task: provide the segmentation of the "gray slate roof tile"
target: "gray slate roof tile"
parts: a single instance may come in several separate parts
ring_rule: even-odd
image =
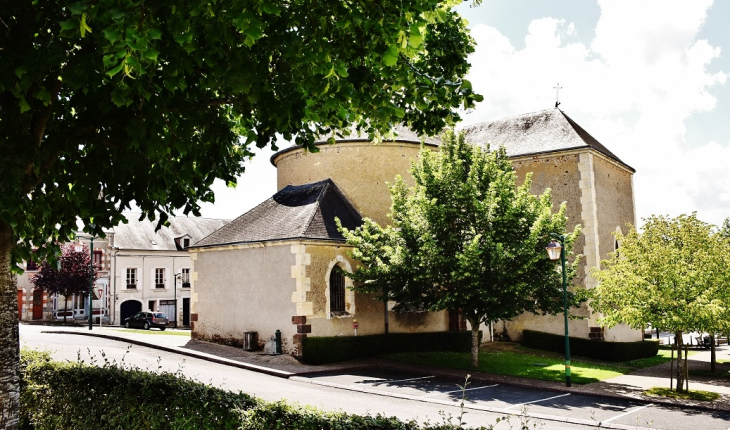
[[[114,247],[121,249],[173,251],[179,250],[174,239],[189,235],[191,245],[207,236],[211,233],[227,224],[230,220],[189,217],[182,216],[169,218],[170,226],[161,228],[156,232],[157,221],[139,220],[140,214],[126,213],[128,224],[120,224],[113,229],[114,235]]]
[[[297,186],[290,185],[282,189],[272,197],[197,243],[194,247],[202,247],[290,239],[314,239],[344,241],[343,237],[337,230],[334,218],[338,217],[344,226],[351,230],[363,224],[361,216],[339,190],[331,179]]]
[[[485,146],[489,144],[492,150],[504,145],[508,156],[512,157],[553,152],[572,149],[591,148],[618,162],[633,171],[635,170],[620,159],[558,108],[554,108],[546,110],[503,118],[473,125],[464,129],[468,141]]]

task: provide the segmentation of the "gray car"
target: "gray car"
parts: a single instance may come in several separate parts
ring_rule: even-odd
[[[159,312],[139,312],[124,319],[124,327],[128,328],[135,327],[139,327],[147,330],[152,327],[158,328],[163,332],[167,326],[169,321],[165,313]]]

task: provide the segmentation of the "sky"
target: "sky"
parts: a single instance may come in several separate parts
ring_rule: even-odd
[[[701,220],[717,225],[730,214],[730,67],[730,1],[606,0],[485,0],[479,7],[467,2],[456,8],[469,23],[477,50],[469,59],[472,66],[468,79],[485,100],[464,115],[463,126],[503,117],[547,109],[554,106],[558,83],[561,109],[627,164],[635,169],[634,187],[637,222],[653,214],[675,216],[696,211]],[[236,218],[276,193],[276,169],[268,162],[273,150],[258,150],[235,189],[228,188],[221,182],[215,183],[216,203],[202,205],[202,215],[211,218]]]

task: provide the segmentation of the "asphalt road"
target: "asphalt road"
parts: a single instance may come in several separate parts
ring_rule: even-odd
[[[420,422],[440,423],[447,416],[459,416],[462,393],[457,385],[464,382],[421,375],[379,371],[357,372],[285,379],[158,350],[106,339],[65,334],[51,334],[41,333],[47,327],[21,325],[21,347],[50,350],[55,359],[99,363],[107,360],[119,362],[151,371],[180,371],[190,378],[225,389],[244,392],[271,401],[283,399],[328,410],[360,414],[382,414]],[[714,413],[680,409],[614,399],[552,392],[491,384],[474,383],[467,386],[465,422],[470,426],[490,425],[509,412],[519,414],[524,407],[533,423],[540,421],[545,429],[584,429],[601,427],[691,430],[730,430],[730,414],[723,412]],[[513,428],[519,428],[520,417],[511,416]],[[496,428],[509,430],[510,424],[500,423]]]

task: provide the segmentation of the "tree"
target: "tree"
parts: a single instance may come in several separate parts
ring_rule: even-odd
[[[565,202],[553,215],[550,190],[539,196],[530,195],[531,175],[520,186],[516,186],[517,178],[503,148],[493,152],[468,144],[462,136],[447,132],[443,137],[440,152],[430,152],[424,148],[410,170],[416,186],[409,189],[400,176],[390,188],[393,203],[389,214],[393,225],[383,227],[368,219],[355,231],[341,230],[352,248],[351,256],[363,264],[348,275],[360,285],[355,290],[380,293],[382,299],[398,302],[396,309],[450,310],[462,313],[470,323],[472,332],[471,362],[478,367],[479,325],[499,320],[509,320],[525,312],[556,313],[563,310],[562,276],[544,252],[552,232],[563,234],[566,229]],[[578,228],[565,236],[568,252],[579,232]],[[573,278],[574,270],[571,266],[569,278]],[[575,297],[571,292],[570,301],[575,304]]]
[[[98,277],[97,272],[91,270],[90,264],[91,260],[90,253],[87,247],[83,246],[83,250],[77,251],[74,244],[66,244],[61,247],[60,268],[55,267],[46,261],[42,262],[38,273],[31,277],[31,282],[35,287],[52,294],[63,295],[66,304],[65,309],[67,309],[68,300],[71,295],[84,295],[88,297],[90,284],[94,282]],[[66,313],[64,313],[64,322],[66,322]]]
[[[652,216],[646,219],[641,234],[633,227],[626,236],[616,231],[616,238],[621,244],[620,253],[614,253],[609,259],[602,262],[603,270],[594,269],[592,273],[599,281],[599,286],[592,291],[592,305],[595,311],[603,314],[601,323],[610,327],[623,322],[636,329],[644,329],[647,323],[674,333],[678,348],[677,391],[684,391],[685,373],[681,359],[682,334],[694,331],[714,331],[727,322],[727,303],[720,299],[726,287],[722,277],[725,271],[720,263],[719,243],[712,226],[699,220],[694,213],[673,218],[662,216]]]
[[[433,132],[459,119],[458,109],[471,107],[480,98],[462,78],[468,70],[467,56],[474,48],[462,19],[449,8],[455,1],[423,0],[373,3],[332,0],[274,2],[266,0],[212,0],[198,3],[179,0],[62,0],[54,2],[0,0],[0,179],[0,408],[0,428],[17,426],[18,368],[17,296],[10,271],[19,272],[17,262],[30,259],[53,261],[59,253],[57,242],[66,242],[76,229],[77,217],[84,221],[84,232],[97,236],[124,220],[120,213],[134,202],[145,216],[163,225],[172,210],[199,215],[198,201],[214,201],[210,186],[218,178],[234,186],[252,144],[262,147],[272,143],[277,134],[315,151],[314,138],[354,128],[367,134],[386,133],[394,123],[404,123],[420,132]],[[31,256],[33,247],[41,251]]]
[[[720,236],[725,239],[730,239],[730,217],[729,217],[724,220],[722,225],[719,231]]]

